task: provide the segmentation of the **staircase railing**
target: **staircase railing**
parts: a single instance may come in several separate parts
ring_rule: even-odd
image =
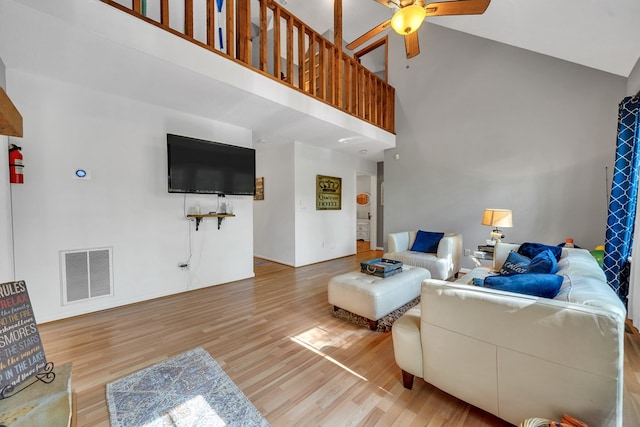
[[[345,53],[273,0],[259,0],[259,11],[251,10],[251,0],[212,0],[196,1],[200,7],[194,7],[194,0],[100,0],[106,3],[187,40],[215,53],[226,57],[343,111],[393,133],[395,129],[394,115],[395,89]]]

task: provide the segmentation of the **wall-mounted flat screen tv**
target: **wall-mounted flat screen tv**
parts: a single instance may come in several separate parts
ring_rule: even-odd
[[[247,148],[171,134],[167,134],[168,172],[168,193],[190,193],[236,195],[255,195],[255,149]]]

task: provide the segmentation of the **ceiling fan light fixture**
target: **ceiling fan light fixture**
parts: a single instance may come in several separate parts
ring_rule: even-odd
[[[423,22],[426,16],[426,12],[423,6],[420,6],[416,4],[412,4],[412,5],[404,7],[397,11],[391,19],[391,26],[399,35],[407,35],[417,31]]]

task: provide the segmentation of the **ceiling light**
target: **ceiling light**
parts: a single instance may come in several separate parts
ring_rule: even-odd
[[[399,35],[407,35],[413,33],[420,27],[426,16],[426,12],[424,7],[415,4],[401,8],[398,12],[395,13],[391,20],[391,26]]]
[[[360,138],[359,136],[352,136],[350,137],[341,138],[337,141],[345,144],[353,140]]]
[[[360,153],[363,155],[366,155],[368,151],[366,149],[362,149],[361,151],[360,149]]]

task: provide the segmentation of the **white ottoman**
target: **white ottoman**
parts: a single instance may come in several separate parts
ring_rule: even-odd
[[[328,300],[330,304],[334,305],[334,309],[340,308],[369,319],[370,329],[375,330],[377,326],[377,320],[414,299],[420,295],[422,281],[431,278],[429,271],[423,268],[404,265],[402,272],[386,278],[382,278],[359,272],[360,271],[335,276],[328,283]]]

